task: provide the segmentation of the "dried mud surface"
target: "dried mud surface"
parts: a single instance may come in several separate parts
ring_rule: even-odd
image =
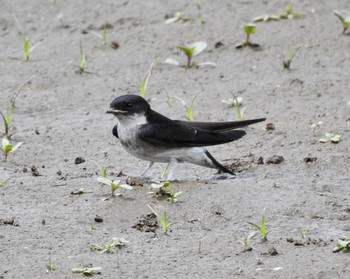
[[[350,10],[349,1],[293,1],[294,10],[304,12],[303,18],[256,24],[258,28],[252,39],[263,47],[259,50],[247,49],[236,50],[234,46],[244,37],[241,27],[255,16],[280,12],[287,3],[276,1],[204,1],[200,11],[193,1],[14,1],[3,1],[0,19],[0,110],[5,112],[6,106],[18,87],[28,79],[17,98],[11,126],[16,130],[11,140],[24,143],[6,162],[0,161],[0,182],[12,177],[0,190],[0,278],[76,278],[82,276],[71,272],[72,267],[91,266],[103,268],[97,278],[350,278],[349,254],[332,252],[340,235],[350,236],[349,170],[350,160],[349,128],[346,120],[350,117],[346,105],[349,100],[350,36],[341,34],[342,28],[332,10]],[[161,63],[154,68],[149,84],[147,97],[153,108],[175,119],[183,119],[184,109],[176,99],[170,107],[167,103],[167,94],[177,96],[189,102],[196,93],[200,92],[195,102],[195,120],[214,121],[233,119],[236,112],[220,101],[231,97],[231,92],[244,98],[245,118],[267,117],[267,121],[246,129],[247,134],[242,140],[221,146],[210,147],[209,151],[224,164],[240,170],[235,180],[213,180],[216,171],[191,165],[180,165],[176,172],[177,181],[171,183],[175,191],[183,191],[176,204],[156,199],[149,192],[149,185],[137,186],[131,191],[121,191],[123,196],[105,200],[110,190],[96,182],[97,169],[91,159],[108,168],[108,174],[114,179],[125,181],[127,176],[138,176],[147,164],[128,155],[110,132],[117,121],[105,113],[114,98],[123,94],[138,92],[138,82],[156,57],[162,61],[171,56],[185,63],[183,55],[175,48],[176,44],[204,40],[209,47],[194,60],[198,62],[212,61],[218,64],[215,68],[205,67],[186,70]],[[261,242],[258,235],[251,240],[252,251],[244,252],[240,239],[248,236],[252,228],[247,222],[259,222],[264,207],[268,232],[268,242]],[[102,254],[90,250],[90,243],[102,245],[114,237],[122,237],[131,242],[113,254]],[[18,18],[33,44],[41,42],[33,51],[28,62],[23,62],[20,35],[13,14]],[[190,17],[204,16],[206,23],[200,26],[198,22],[164,25],[164,16],[183,10]],[[159,212],[166,212],[171,225],[168,234],[164,235],[153,219],[148,203]],[[289,72],[282,65],[283,52],[286,47],[300,47]],[[342,140],[337,144],[319,142],[326,132],[335,132],[342,135]],[[100,33],[99,27],[109,22],[106,49],[92,31]],[[78,74],[80,40],[86,55],[86,73]],[[161,171],[160,165],[154,167],[152,175],[156,180]],[[51,258],[55,271],[47,271],[47,264]],[[275,130],[265,130],[266,123],[274,123]],[[309,230],[305,239],[299,235],[302,229]],[[324,124],[312,130],[311,125],[320,121]],[[55,17],[59,14],[63,15],[61,24]],[[72,194],[82,188],[83,194]]]

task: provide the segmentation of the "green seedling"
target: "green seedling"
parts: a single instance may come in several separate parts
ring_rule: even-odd
[[[199,93],[197,93],[193,98],[190,105],[187,105],[185,101],[180,98],[175,96],[182,104],[185,109],[185,116],[187,120],[192,121],[193,121],[194,102]]]
[[[250,245],[250,240],[255,236],[257,232],[253,232],[253,231],[249,233],[248,236],[245,237],[240,240],[243,246],[243,252],[250,251],[252,251],[253,248]]]
[[[90,249],[94,251],[99,251],[101,254],[106,253],[116,253],[116,248],[120,248],[126,245],[126,244],[130,242],[122,238],[113,238],[113,242],[108,242],[102,247],[98,245],[93,243],[90,245]]]
[[[203,51],[207,46],[208,45],[204,42],[196,42],[196,43],[184,45],[178,45],[177,48],[181,50],[187,57],[187,68],[193,67],[192,66],[192,60],[193,56],[197,55]]]
[[[3,139],[2,137],[1,147],[0,145],[0,150],[4,155],[4,160],[6,163],[9,154],[14,152],[16,150],[23,144],[22,142],[18,143],[14,146],[10,143],[8,139],[4,137]]]
[[[54,265],[53,267],[53,263],[51,259],[51,257],[46,265],[47,267],[47,271],[51,271],[50,272],[55,270]]]
[[[163,179],[165,176],[167,172],[170,165],[170,163],[167,163],[162,169],[160,177],[160,179]]]
[[[161,215],[154,210],[150,205],[147,205],[156,216],[159,224],[160,224],[161,227],[164,234],[167,234],[168,228],[170,227],[171,223],[169,225],[167,222],[167,218],[166,213],[165,211],[163,215]]]
[[[10,104],[7,106],[6,115],[4,114],[0,111],[0,114],[2,118],[4,126],[4,134],[9,140],[11,137],[14,133],[10,133],[10,124],[12,119],[13,109],[15,106],[15,102],[17,97],[22,89],[30,80],[33,76],[28,79],[22,84],[18,87],[15,94],[11,100]]]
[[[30,44],[29,39],[24,36],[22,36],[22,43],[24,54],[25,61],[28,61],[29,59],[29,54]]]
[[[328,142],[329,140],[332,143],[339,143],[341,139],[341,135],[340,134],[330,133],[326,132],[328,133],[325,133],[325,138],[323,138],[319,139],[319,142],[324,143]]]
[[[183,193],[182,191],[176,192],[171,188],[170,187],[170,182],[164,182],[162,183],[153,183],[151,184],[151,188],[156,189],[159,191],[155,194],[157,194],[161,196],[167,196],[166,200],[172,202],[172,203],[177,202],[177,197]]]
[[[100,167],[98,163],[92,160],[91,160],[98,168],[99,171],[102,176],[102,177],[107,178],[107,167]]]
[[[336,247],[333,249],[333,253],[339,252],[341,251],[346,252],[350,252],[350,237],[341,236],[338,240]]]
[[[174,16],[166,19],[165,24],[169,24],[177,22],[189,22],[193,21],[193,18],[185,17],[185,16],[184,12],[177,12]]]
[[[120,184],[120,180],[116,180],[114,181],[110,179],[107,177],[97,177],[97,181],[102,184],[107,185],[110,187],[111,191],[111,195],[112,197],[115,196],[115,192],[118,188],[122,188],[128,190],[132,190],[133,188],[132,186],[125,184]],[[120,195],[122,194],[117,194]]]
[[[309,230],[307,229],[301,229],[300,232],[300,234],[302,238],[306,238],[306,237],[309,232]]]
[[[101,267],[76,267],[78,268],[73,268],[70,270],[74,273],[79,273],[85,276],[91,276],[95,274],[100,274],[102,269]]]
[[[241,106],[243,101],[243,97],[237,97],[232,93],[231,93],[233,97],[232,99],[230,98],[226,100],[222,100],[222,102],[226,104],[230,107],[235,107],[236,111],[237,119],[240,121],[244,119],[243,115],[244,115],[245,108],[244,107],[241,111]]]
[[[106,48],[107,44],[107,34],[108,26],[109,25],[105,24],[101,27],[101,33],[95,32],[96,31],[91,31],[91,33],[100,39],[104,48]]]
[[[287,19],[300,18],[302,15],[302,13],[296,12],[295,13],[292,6],[290,3],[284,7],[284,13],[280,14],[280,17],[283,19]]]
[[[168,94],[167,95],[167,101],[166,101],[169,106],[172,106],[173,102],[173,98],[174,99],[172,95]]]
[[[31,47],[30,46],[30,41],[28,37],[25,34],[23,30],[24,30],[22,26],[16,16],[13,15],[13,17],[17,24],[21,35],[22,45],[24,56],[25,61],[28,61],[29,59],[29,54],[42,42],[40,42],[36,44]]]
[[[254,48],[259,48],[260,46],[260,45],[256,43],[252,43],[250,40],[251,35],[255,33],[256,33],[256,25],[252,24],[248,24],[243,27],[244,34],[245,32],[246,36],[246,40],[236,45],[235,47],[238,49],[246,47],[246,46]]]
[[[284,7],[284,11],[281,13],[276,14],[272,15],[262,15],[254,18],[253,21],[256,22],[262,22],[260,21],[266,22],[275,20],[288,19],[298,18],[302,16],[302,13],[296,12],[293,11],[293,8],[291,4],[289,4]]]
[[[150,76],[151,76],[152,70],[156,62],[156,60],[154,60],[151,64],[148,70],[144,79],[140,79],[139,84],[139,90],[141,97],[145,98],[146,93],[149,80]]]
[[[187,64],[183,65],[182,65],[176,60],[172,58],[168,58],[163,62],[165,63],[186,68],[186,69],[190,68],[194,66],[216,66],[216,64],[212,62],[209,62],[195,63],[192,61],[194,56],[196,56],[203,52],[207,47],[207,43],[202,41],[199,41],[194,43],[182,45],[175,46],[180,50],[186,55],[187,59]]]
[[[12,102],[11,104],[7,106],[6,116],[0,110],[0,114],[3,120],[4,126],[4,133],[8,139],[9,137],[10,139],[11,135],[9,132],[10,130],[10,125],[12,118],[13,107]]]
[[[80,73],[86,72],[85,71],[86,63],[86,59],[85,55],[83,51],[82,42],[80,42],[80,48],[79,63],[79,67]]]
[[[350,16],[348,15],[342,15],[339,11],[335,10],[334,9],[334,14],[338,17],[341,22],[343,26],[343,30],[342,33],[345,34],[347,30],[350,26]]]
[[[261,220],[260,225],[250,222],[247,223],[249,224],[256,228],[259,233],[261,234],[263,241],[267,241],[267,236],[268,232],[266,231],[265,220],[265,211],[264,209]]]
[[[296,54],[299,48],[295,48],[297,49],[289,50],[291,49],[286,49],[284,53],[283,65],[284,69],[290,70],[290,66],[292,61]]]

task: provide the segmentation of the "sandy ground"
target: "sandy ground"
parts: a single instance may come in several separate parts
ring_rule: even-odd
[[[257,24],[257,32],[251,39],[262,46],[260,50],[234,48],[244,37],[241,27],[256,16],[281,12],[287,1],[203,1],[200,10],[194,1],[16,1],[3,1],[0,18],[0,109],[3,113],[20,84],[25,84],[16,100],[11,127],[15,132],[11,141],[25,143],[5,161],[0,161],[0,182],[12,177],[0,190],[0,278],[76,278],[82,275],[72,273],[71,268],[89,266],[102,268],[99,278],[350,278],[349,255],[343,252],[332,253],[340,235],[350,236],[349,171],[349,110],[346,104],[349,100],[350,36],[341,34],[342,26],[333,13],[334,9],[350,11],[349,1],[292,1],[294,9],[304,14],[302,18]],[[104,200],[110,193],[108,187],[97,184],[98,171],[92,160],[106,167],[110,177],[125,182],[126,176],[116,177],[120,172],[129,176],[138,176],[147,164],[128,155],[110,132],[117,121],[105,112],[114,98],[123,94],[138,93],[138,83],[154,59],[164,60],[171,56],[185,63],[185,57],[175,48],[177,44],[201,40],[207,42],[209,47],[195,58],[196,62],[213,61],[218,66],[186,69],[160,63],[155,66],[148,87],[147,98],[155,110],[175,119],[184,119],[184,107],[175,99],[171,106],[167,103],[167,95],[180,97],[188,102],[200,91],[194,105],[194,118],[199,121],[235,120],[235,109],[227,107],[222,101],[231,97],[231,93],[243,97],[244,119],[267,117],[267,121],[248,128],[243,140],[208,149],[224,165],[241,164],[246,169],[231,180],[214,180],[215,170],[189,165],[180,165],[175,174],[179,181],[170,183],[174,190],[183,192],[175,204],[149,196],[149,185],[137,186],[131,191],[122,190],[122,196]],[[263,243],[258,235],[249,241],[253,251],[242,252],[241,239],[247,237],[253,229],[247,222],[259,223],[264,208],[269,241]],[[166,212],[170,226],[168,234],[163,234],[161,228],[146,228],[155,221],[144,222],[150,212],[147,203],[161,213]],[[92,242],[101,246],[115,237],[121,237],[131,242],[113,254],[101,253],[89,249]],[[19,29],[13,15],[19,20],[32,45],[41,42],[30,54],[30,61],[24,62]],[[164,24],[164,17],[182,11],[195,22]],[[286,48],[299,48],[289,71],[282,68],[283,53]],[[338,144],[318,142],[327,131],[343,136]],[[106,49],[95,34],[104,23],[109,23]],[[80,41],[86,56],[86,73],[78,73]],[[284,156],[282,164],[266,164],[267,159],[273,155]],[[158,180],[162,165],[154,166],[152,176]],[[266,123],[274,123],[275,130],[265,131]],[[79,195],[70,194],[83,187],[87,193]],[[201,14],[207,23],[200,25],[197,19]],[[74,164],[77,157],[85,158],[85,163]],[[265,164],[255,164],[257,157],[263,157]],[[303,162],[306,157],[318,159],[309,163]],[[54,270],[48,271],[47,265],[51,259]],[[112,49],[111,42],[119,43],[119,48]],[[304,239],[300,234],[301,230],[308,230]],[[319,120],[324,124],[312,128]],[[145,231],[136,230],[136,223]]]

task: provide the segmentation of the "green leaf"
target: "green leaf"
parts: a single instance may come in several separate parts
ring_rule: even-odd
[[[80,267],[76,268],[73,268],[70,270],[74,273],[82,273],[83,275],[90,276],[94,274],[95,273],[99,273],[101,272],[99,271],[103,269],[100,267]]]
[[[101,183],[106,185],[111,186],[111,185],[113,181],[111,179],[104,177],[97,177],[97,181]]]
[[[17,143],[13,148],[11,144],[11,150],[8,152],[13,152],[19,148],[23,143],[24,142],[19,142],[21,143]]]
[[[193,46],[192,48],[190,47],[179,45],[178,44],[177,48],[184,52],[187,56],[192,57],[195,49]]]
[[[124,189],[131,190],[133,189],[133,187],[127,184],[120,184],[119,187]]]
[[[193,55],[194,56],[198,55],[199,54],[204,51],[207,47],[207,43],[203,41],[200,41],[187,45],[189,48],[194,48]]]
[[[256,25],[252,24],[248,24],[243,27],[244,32],[248,35],[254,34],[256,31]]]
[[[7,110],[6,116],[5,117],[5,121],[8,128],[10,125],[11,120],[12,116],[13,107],[12,105],[8,105]]]

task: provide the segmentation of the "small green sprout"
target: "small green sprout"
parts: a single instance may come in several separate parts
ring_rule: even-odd
[[[186,68],[186,69],[190,68],[194,66],[216,66],[216,64],[212,62],[209,62],[195,63],[192,61],[194,56],[198,55],[202,52],[207,48],[207,43],[202,41],[199,41],[194,43],[182,45],[175,46],[179,49],[186,55],[187,59],[187,64],[185,65],[180,65],[180,63],[176,60],[172,58],[168,58],[163,62],[165,63]]]
[[[23,28],[16,16],[13,15],[13,17],[17,24],[20,32],[22,43],[23,50],[25,62],[29,60],[29,54],[42,42],[40,42],[36,44],[31,47],[30,46],[30,41],[28,37],[26,36]]]
[[[161,215],[154,210],[150,205],[147,205],[156,216],[158,221],[161,226],[162,230],[164,234],[167,234],[168,229],[172,223],[168,224],[167,222],[167,218],[166,213],[165,211],[163,215]]]
[[[12,153],[20,147],[23,143],[23,142],[18,143],[14,146],[10,143],[8,139],[4,137],[3,139],[2,137],[1,147],[0,145],[0,150],[4,155],[4,160],[6,163],[9,154]]]
[[[177,12],[174,16],[166,19],[165,24],[169,24],[177,22],[189,22],[193,21],[193,18],[185,17],[185,16],[184,12]]]
[[[280,15],[282,19],[287,19],[300,18],[302,15],[302,13],[296,12],[295,13],[292,6],[290,3],[284,7],[284,13],[280,14]]]
[[[335,10],[334,9],[334,14],[338,17],[341,22],[343,26],[343,30],[342,33],[345,34],[347,30],[350,26],[350,16],[348,15],[342,15],[339,11]]]
[[[81,73],[85,72],[86,62],[86,58],[84,53],[83,50],[82,42],[80,40],[80,48],[79,63],[79,67],[80,73]]]
[[[79,273],[85,276],[91,276],[95,274],[100,274],[102,269],[101,267],[76,267],[78,268],[73,268],[70,270],[74,273]]]
[[[325,132],[325,138],[323,138],[319,139],[319,142],[324,143],[328,142],[330,140],[331,143],[339,143],[341,139],[341,135],[339,134],[331,133],[327,132],[326,134]]]
[[[107,36],[108,24],[103,24],[100,29],[101,29],[101,33],[95,32],[96,31],[92,31],[90,32],[101,40],[102,44],[102,45],[105,49],[107,45]]]
[[[12,102],[11,104],[7,106],[6,116],[0,110],[0,114],[3,120],[5,131],[4,129],[4,133],[8,139],[9,137],[10,139],[11,135],[10,132],[9,134],[11,120],[12,118],[13,107]]]
[[[145,78],[139,81],[139,90],[141,97],[145,98],[146,93],[149,79],[151,75],[152,71],[153,68],[156,62],[154,59],[150,66],[146,74]]]
[[[338,240],[338,242],[336,246],[333,250],[333,253],[339,252],[341,251],[346,252],[350,252],[350,237],[341,236]]]
[[[185,101],[180,98],[175,96],[175,98],[177,98],[182,104],[185,109],[185,116],[187,120],[192,121],[193,121],[193,114],[194,106],[194,102],[199,93],[197,93],[193,98],[190,105],[187,105]]]
[[[22,36],[22,43],[24,54],[25,61],[28,61],[29,59],[29,57],[30,43],[29,39],[24,36]]]
[[[266,231],[265,220],[265,211],[264,209],[261,220],[260,225],[250,222],[247,223],[249,224],[256,228],[259,233],[261,234],[263,241],[267,241],[267,236],[268,232]]]
[[[238,119],[240,121],[244,119],[243,115],[244,115],[245,108],[244,107],[241,111],[241,106],[243,101],[243,97],[237,97],[232,93],[231,93],[233,97],[232,99],[230,98],[226,100],[223,100],[221,101],[231,107],[235,107],[236,109],[237,120]]]
[[[110,187],[111,191],[111,194],[112,198],[115,194],[115,191],[119,188],[127,189],[128,190],[132,190],[133,188],[132,186],[125,184],[120,184],[120,180],[116,180],[114,181],[106,177],[97,177],[97,181],[102,184],[107,185]]]
[[[51,259],[51,257],[46,265],[47,267],[47,271],[54,271],[55,269],[53,265],[53,263]]]
[[[166,101],[169,106],[172,106],[173,100],[174,99],[172,95],[168,94],[167,95],[167,101]]]
[[[309,229],[304,229],[303,227],[300,231],[300,234],[302,238],[305,238],[309,232]]]
[[[256,25],[252,24],[248,24],[243,27],[243,31],[245,32],[246,36],[246,40],[236,45],[235,47],[238,49],[246,47],[246,46],[254,48],[259,48],[260,46],[260,45],[256,43],[252,43],[250,40],[251,35],[255,33],[256,33]]]
[[[94,243],[90,244],[90,249],[94,251],[99,251],[101,254],[106,253],[116,253],[116,252],[115,248],[118,247],[119,248],[125,246],[125,245],[130,242],[122,238],[113,238],[113,242],[108,242],[102,247]]]
[[[299,49],[300,48],[295,48],[297,49],[291,49],[293,50],[287,49],[285,50],[284,54],[283,65],[284,69],[290,70],[290,66],[292,61],[296,54]]]
[[[157,195],[158,194],[162,196],[164,195],[168,197],[167,198],[166,200],[172,202],[172,203],[177,202],[177,197],[183,193],[182,191],[176,192],[171,188],[170,187],[170,182],[164,182],[162,183],[153,183],[151,184],[151,188],[159,190],[158,191]]]
[[[254,22],[262,22],[260,21],[266,22],[275,20],[288,19],[298,18],[302,16],[302,13],[294,12],[291,4],[289,4],[284,7],[284,11],[281,13],[276,14],[272,15],[264,15],[258,16],[253,19]]]
[[[100,167],[98,163],[92,160],[91,160],[98,168],[99,171],[102,176],[102,177],[107,178],[107,167]]]
[[[170,165],[170,163],[167,163],[162,169],[161,176],[160,174],[160,179],[163,179],[165,176],[167,172]]]
[[[181,50],[187,57],[187,68],[191,68],[193,64],[192,65],[192,60],[193,56],[197,55],[206,49],[207,45],[205,42],[195,42],[195,43],[183,45],[178,45],[177,48]]]

